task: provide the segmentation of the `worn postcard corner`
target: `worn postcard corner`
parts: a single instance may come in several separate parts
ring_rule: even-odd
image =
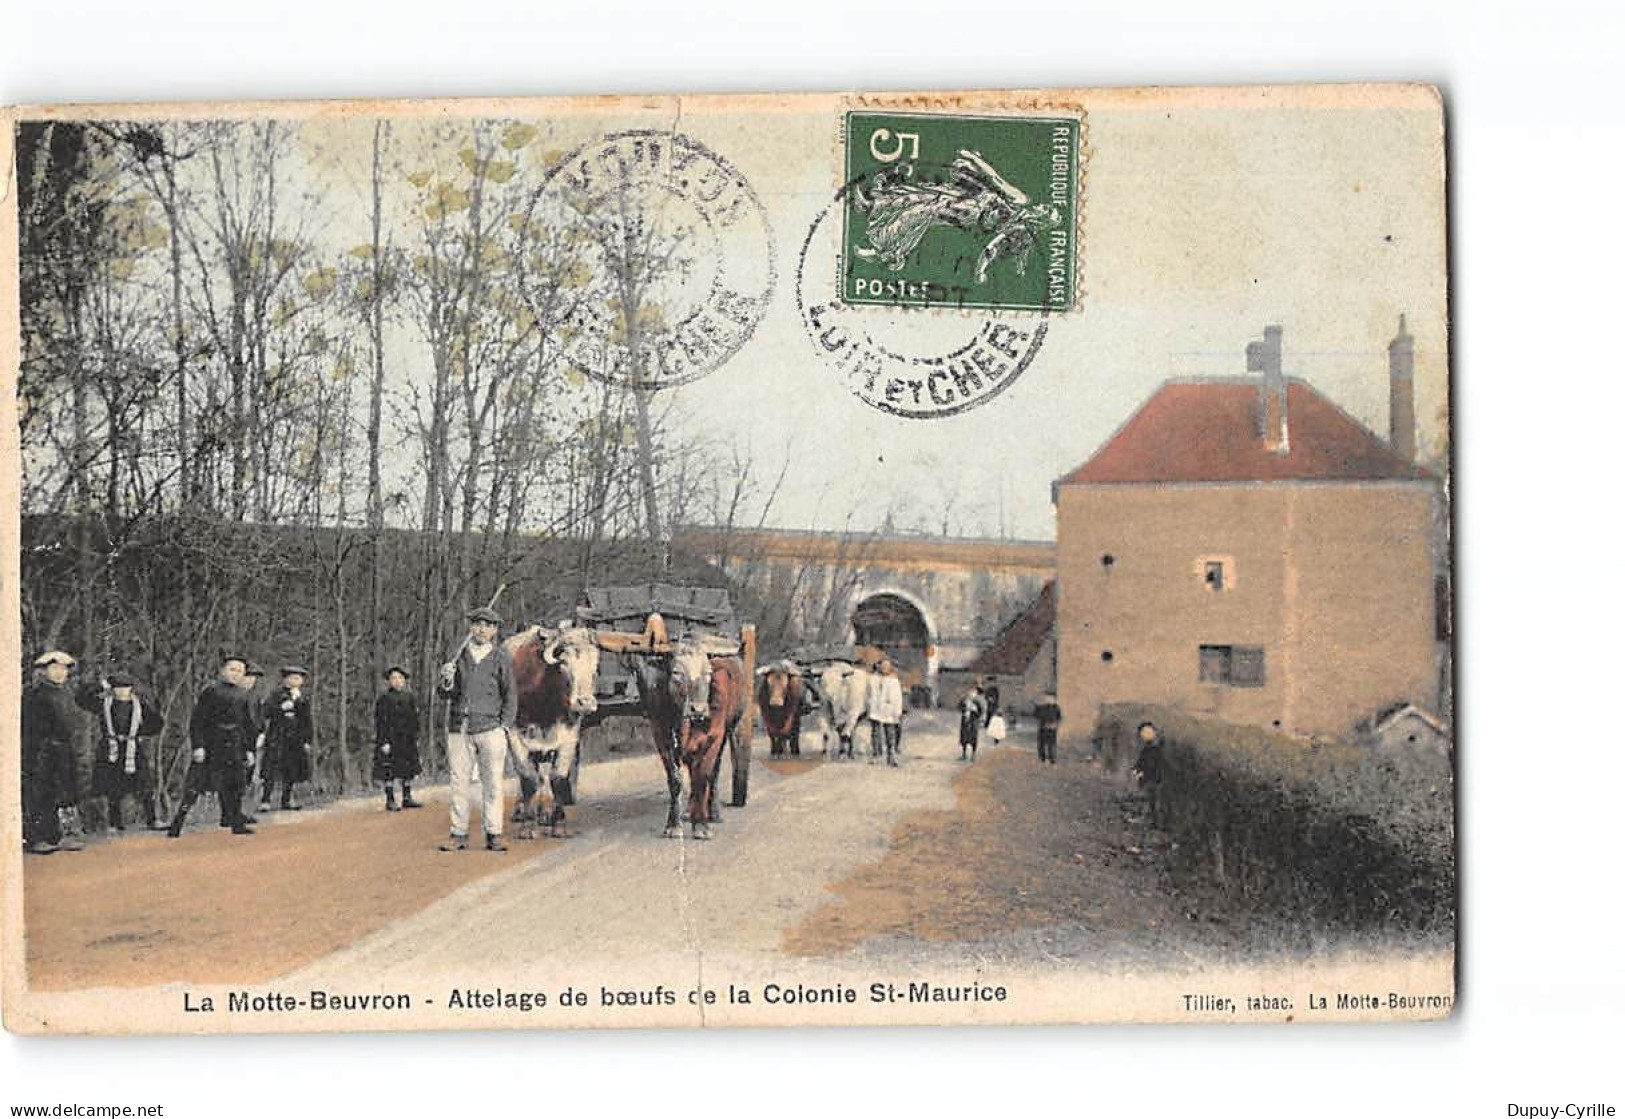
[[[1442,99],[1425,84],[24,107],[0,118],[0,369],[0,560],[7,719],[0,750],[5,1028],[19,1032],[142,1033],[663,1026],[1402,1021],[1448,1017],[1455,1001],[1456,906],[1448,319]]]

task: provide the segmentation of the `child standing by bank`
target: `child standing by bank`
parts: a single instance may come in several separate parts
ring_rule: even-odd
[[[1150,721],[1139,723],[1136,734],[1141,747],[1131,772],[1136,776],[1140,788],[1146,795],[1150,812],[1151,823],[1155,826],[1161,823],[1159,809],[1159,795],[1162,772],[1162,744],[1159,732]]]

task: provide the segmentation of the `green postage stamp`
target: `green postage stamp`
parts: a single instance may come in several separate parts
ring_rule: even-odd
[[[1074,296],[1080,147],[1079,121],[1062,117],[986,116],[854,111],[847,114],[844,212],[840,280],[841,298],[853,304],[1061,311],[1072,306]]]

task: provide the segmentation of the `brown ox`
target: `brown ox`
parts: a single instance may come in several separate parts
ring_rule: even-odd
[[[593,630],[581,626],[552,631],[534,627],[511,636],[505,643],[512,658],[517,692],[516,736],[510,740],[510,753],[520,777],[520,799],[515,811],[522,839],[531,837],[548,801],[553,806],[544,815],[552,837],[566,836],[565,807],[574,804],[582,719],[598,709],[594,686],[600,655]],[[535,804],[538,791],[545,795]]]
[[[682,837],[677,801],[686,777],[689,794],[687,814],[695,840],[711,839],[711,824],[717,820],[715,790],[725,743],[733,756],[734,806],[744,805],[749,765],[748,751],[742,749],[736,734],[748,697],[744,666],[736,655],[713,655],[702,642],[684,641],[666,655],[629,657],[629,665],[637,681],[640,699],[667,777],[669,801],[666,837]]]
[[[804,683],[798,675],[783,666],[774,666],[763,672],[758,688],[758,703],[764,728],[769,736],[772,756],[799,755],[802,707],[805,693]]]

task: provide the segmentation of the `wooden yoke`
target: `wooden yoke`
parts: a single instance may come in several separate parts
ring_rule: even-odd
[[[659,613],[652,613],[648,616],[643,632],[638,634],[609,631],[601,629],[597,631],[597,642],[600,648],[606,651],[616,653],[669,653],[673,648],[663,619]]]

